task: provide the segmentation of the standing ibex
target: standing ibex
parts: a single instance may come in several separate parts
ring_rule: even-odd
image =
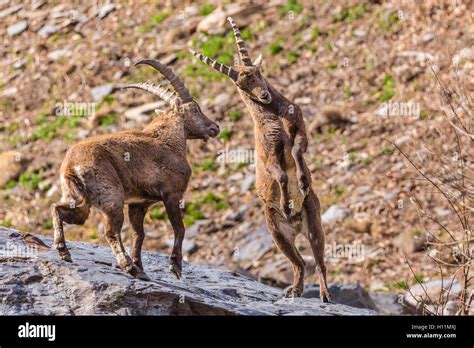
[[[160,86],[147,83],[131,84],[123,88],[137,88],[148,91],[165,100],[173,107],[172,111],[162,113],[141,131],[125,131],[92,137],[81,141],[68,150],[60,169],[60,181],[62,192],[62,203],[53,205],[52,210],[54,230],[54,244],[62,259],[71,262],[71,257],[65,243],[63,228],[63,222],[82,225],[88,217],[91,207],[95,207],[103,214],[104,220],[105,236],[122,269],[140,279],[149,279],[144,272],[141,257],[141,250],[144,238],[143,222],[148,207],[156,202],[163,201],[173,229],[175,238],[170,263],[170,270],[180,279],[182,268],[182,246],[185,230],[182,219],[181,202],[192,172],[186,158],[186,139],[207,139],[218,135],[219,131],[218,125],[205,116],[181,80],[166,66],[155,60],[141,60],[134,65],[147,64],[159,71],[171,84],[176,92],[172,92]],[[124,219],[123,206],[128,203],[128,213],[133,232],[132,260],[127,254],[122,243],[120,234]]]
[[[324,235],[320,215],[320,201],[311,186],[311,174],[305,163],[303,155],[307,147],[307,139],[304,120],[300,108],[287,99],[261,76],[260,67],[262,60],[261,54],[253,64],[238,28],[230,16],[228,19],[233,29],[242,64],[234,68],[226,66],[191,50],[195,56],[218,71],[227,75],[236,86],[253,119],[256,145],[256,184],[257,194],[264,203],[265,215],[268,228],[277,246],[289,259],[293,265],[294,279],[293,286],[287,292],[287,296],[300,296],[304,289],[304,281],[305,263],[294,243],[296,237],[301,231],[308,238],[314,255],[319,276],[321,299],[326,302],[330,300],[326,282],[326,268],[324,262]]]

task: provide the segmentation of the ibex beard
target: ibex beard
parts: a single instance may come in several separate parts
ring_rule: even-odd
[[[230,16],[228,19],[232,27],[238,48],[241,64],[235,67],[228,67],[192,50],[192,54],[216,70],[228,76],[236,86],[253,119],[256,151],[256,186],[257,194],[264,204],[265,216],[268,229],[276,245],[288,258],[292,264],[294,276],[293,286],[287,290],[286,296],[300,296],[304,289],[305,262],[295,246],[295,237],[301,233],[307,237],[316,261],[316,270],[319,276],[320,290],[320,297],[325,302],[329,301],[329,293],[326,282],[326,269],[324,261],[324,235],[320,214],[320,203],[311,186],[311,175],[303,156],[307,148],[307,138],[304,120],[300,108],[286,98],[267,81],[260,71],[262,60],[261,55],[253,63],[238,28]]]
[[[218,135],[220,127],[204,114],[183,83],[168,67],[155,60],[142,60],[135,64],[147,64],[158,70],[172,85],[174,92],[150,83],[140,83],[124,86],[124,88],[136,88],[150,92],[168,102],[172,107],[171,111],[163,112],[141,131],[125,131],[91,137],[81,141],[69,149],[60,168],[60,183],[62,191],[61,203],[52,205],[54,233],[54,245],[63,260],[72,262],[71,255],[65,243],[63,222],[79,225],[84,224],[89,215],[91,207],[97,208],[103,215],[105,237],[109,244],[121,268],[135,277],[145,280],[150,280],[144,271],[141,256],[141,250],[145,235],[143,224],[148,207],[158,202],[163,201],[174,232],[174,243],[170,261],[170,269],[179,280],[182,270],[182,244],[185,232],[181,208],[183,196],[191,175],[191,168],[186,159],[186,139],[207,139]],[[133,231],[131,259],[127,254],[121,240],[120,234],[124,219],[124,204],[128,204],[128,215]]]

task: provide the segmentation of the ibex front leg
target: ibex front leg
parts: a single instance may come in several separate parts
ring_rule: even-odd
[[[272,178],[278,183],[280,190],[280,211],[287,220],[291,214],[291,208],[289,191],[288,186],[288,177],[286,173],[282,167],[278,158],[276,154],[270,154],[268,157],[267,168],[269,171]]]
[[[297,133],[295,136],[293,145],[291,151],[293,159],[294,158],[296,166],[296,170],[298,185],[298,187],[303,196],[306,197],[309,191],[310,185],[311,180],[308,178],[306,173],[304,169],[305,168],[303,155],[306,150],[307,146],[307,139],[305,135],[301,133]]]
[[[169,194],[163,199],[169,219],[173,228],[174,234],[174,243],[171,256],[170,257],[170,264],[169,268],[171,272],[173,272],[178,279],[182,278],[181,277],[182,267],[182,245],[185,233],[185,229],[182,218],[182,214],[180,204],[181,204],[182,196],[178,194]]]

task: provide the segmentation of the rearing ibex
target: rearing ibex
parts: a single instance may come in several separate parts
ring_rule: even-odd
[[[146,83],[131,84],[123,88],[137,88],[148,91],[163,99],[173,106],[172,111],[162,113],[141,131],[125,131],[96,136],[81,141],[69,149],[60,168],[60,181],[62,192],[62,203],[53,205],[52,210],[54,230],[54,244],[63,260],[72,261],[64,240],[63,222],[82,225],[88,217],[91,207],[96,207],[104,217],[105,236],[121,268],[125,271],[141,279],[149,279],[144,272],[141,257],[141,250],[144,237],[143,221],[148,207],[156,202],[163,201],[174,231],[175,238],[170,263],[170,270],[180,279],[182,268],[182,246],[185,230],[182,219],[181,202],[192,172],[186,158],[186,139],[207,139],[218,135],[219,131],[218,125],[205,116],[181,80],[166,66],[155,60],[141,60],[134,65],[147,64],[159,71],[172,85],[176,92],[171,92],[158,85]],[[122,243],[120,234],[124,219],[123,208],[128,203],[128,213],[133,232],[132,260],[127,254]]]
[[[242,64],[234,68],[226,66],[191,50],[195,56],[218,71],[227,75],[236,86],[254,121],[254,132],[256,147],[256,188],[259,198],[263,201],[267,226],[276,245],[289,259],[293,265],[294,279],[293,286],[287,292],[287,296],[300,296],[304,289],[304,281],[305,263],[294,243],[296,237],[301,231],[308,238],[316,263],[319,276],[321,299],[326,302],[330,300],[326,282],[326,268],[324,262],[324,233],[321,222],[319,200],[311,186],[311,174],[302,156],[308,146],[304,120],[300,108],[287,99],[262,76],[260,69],[262,59],[261,54],[253,64],[238,28],[230,16],[228,19],[233,29]]]

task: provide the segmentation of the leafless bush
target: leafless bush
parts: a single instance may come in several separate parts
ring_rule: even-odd
[[[430,129],[424,134],[417,150],[409,154],[395,144],[394,145],[419,174],[420,181],[426,184],[426,189],[434,190],[433,194],[440,198],[439,202],[443,205],[447,204],[449,212],[444,219],[432,213],[433,204],[423,202],[414,196],[410,199],[416,209],[420,221],[428,237],[428,245],[426,255],[430,259],[441,282],[441,289],[435,295],[416,274],[407,257],[406,263],[425,296],[417,296],[408,288],[408,295],[414,299],[425,313],[436,315],[447,314],[446,307],[454,304],[456,315],[469,315],[473,294],[471,287],[472,276],[470,272],[473,259],[472,240],[472,220],[474,213],[474,158],[473,153],[474,137],[472,99],[457,73],[452,88],[443,82],[433,68],[431,67],[440,89],[443,102],[442,108],[444,119],[434,129]],[[462,284],[453,304],[451,292],[455,283]]]

